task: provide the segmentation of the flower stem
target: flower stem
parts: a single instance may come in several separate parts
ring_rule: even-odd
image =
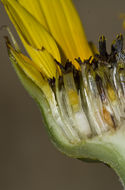
[[[105,137],[103,139],[102,138],[100,144],[98,141],[96,145],[96,141],[95,143],[95,147],[93,143],[93,152],[94,152],[95,149],[95,153],[96,159],[101,161],[109,165],[116,173],[118,175],[123,186],[125,189],[125,133],[123,133],[119,131],[118,133],[111,136]],[[95,155],[93,154],[92,158]]]

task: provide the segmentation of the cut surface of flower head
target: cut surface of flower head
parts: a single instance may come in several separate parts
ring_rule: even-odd
[[[18,48],[13,48],[7,39],[7,45],[10,54],[16,61],[27,77],[33,81],[41,90],[45,96],[49,104],[53,117],[67,141],[74,144],[79,143],[87,138],[91,138],[97,135],[101,135],[106,132],[117,130],[124,122],[124,116],[125,102],[124,98],[125,94],[124,79],[124,55],[122,51],[123,40],[120,34],[112,46],[112,51],[110,55],[107,54],[106,49],[106,44],[104,36],[100,37],[99,46],[100,55],[96,54],[94,59],[92,57],[92,53],[87,41],[79,18],[71,0],[64,1],[62,0],[43,0],[35,1],[34,7],[32,0],[27,3],[23,0],[2,0],[6,10],[16,29],[22,41],[32,60],[22,54]],[[9,32],[13,40],[14,39],[10,31]]]
[[[2,0],[6,10],[20,37],[26,49],[29,54],[30,58],[23,55],[9,29],[7,27],[13,43],[13,46],[7,37],[6,42],[10,59],[20,79],[24,86],[40,106],[47,130],[53,142],[61,151],[70,156],[77,158],[87,158],[100,160],[114,167],[120,177],[125,183],[125,170],[122,170],[122,164],[125,164],[125,152],[123,151],[125,147],[124,141],[125,131],[125,54],[123,50],[123,38],[121,34],[116,37],[111,46],[111,53],[108,54],[106,50],[106,41],[104,35],[99,38],[99,52],[95,50],[95,56],[88,43],[79,18],[71,0],[21,0]],[[123,162],[116,164],[116,159],[121,155],[124,157]],[[122,151],[122,155],[118,150],[119,146]]]

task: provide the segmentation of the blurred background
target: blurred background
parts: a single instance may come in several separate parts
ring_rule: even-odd
[[[0,31],[0,190],[78,190],[103,190],[107,189],[118,190],[122,190],[122,187],[117,177],[113,171],[105,165],[101,164],[84,163],[78,160],[67,157],[59,152],[51,143],[49,139],[42,123],[41,115],[38,108],[34,102],[29,96],[20,83],[9,61],[7,52],[3,36],[7,35],[6,31]],[[108,49],[110,50],[110,44],[118,33],[123,33],[122,22],[119,18],[119,13],[125,13],[125,1],[123,0],[81,0],[73,0],[79,13],[82,21],[89,41],[93,41],[98,46],[98,39],[99,35],[103,34],[106,36]],[[4,7],[0,3],[0,25],[8,25],[14,33],[19,43],[20,41],[14,29],[5,12]],[[23,46],[20,44],[20,45],[24,52]]]

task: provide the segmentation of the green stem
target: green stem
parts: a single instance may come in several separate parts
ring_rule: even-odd
[[[75,154],[80,154],[76,157],[84,158],[88,158],[96,160],[98,160],[109,165],[116,173],[118,175],[123,186],[125,189],[125,132],[122,130],[120,130],[118,131],[112,135],[108,134],[102,137],[94,138],[96,139],[91,140],[82,146],[78,147],[80,148],[76,147],[75,149],[80,150],[73,153]]]
[[[115,134],[112,136],[106,137],[106,140],[105,137],[103,142],[99,145],[96,145],[100,147],[99,148],[98,150],[96,146],[96,151],[97,159],[98,159],[103,162],[108,164],[111,168],[113,168],[117,175],[118,175],[123,186],[125,189],[125,135],[122,131]]]
[[[92,158],[94,157],[99,160],[109,165],[116,173],[118,175],[123,186],[125,189],[125,135],[119,133],[112,136],[107,137],[102,139],[101,143],[95,142],[95,145],[93,142],[93,146],[91,143],[91,148],[88,148],[88,151],[92,151],[90,157]]]

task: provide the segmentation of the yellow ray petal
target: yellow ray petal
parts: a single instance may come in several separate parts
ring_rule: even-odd
[[[34,65],[31,60],[27,57],[23,55],[23,54],[16,51],[9,45],[11,44],[8,44],[8,47],[11,53],[16,60],[17,63],[21,68],[27,76],[29,78],[41,89],[49,101],[50,100],[52,99],[52,92],[47,80],[44,79],[39,71],[34,67],[31,65]]]
[[[53,58],[45,49],[41,50],[37,50],[28,44],[27,43],[21,35],[21,37],[22,41],[26,48],[29,53],[30,54],[33,61],[30,62],[33,66],[37,68],[42,74],[44,76],[48,78],[51,78],[56,77],[56,73],[58,70],[60,75],[61,74],[59,69],[56,64]],[[13,43],[14,47],[16,50],[16,51],[20,52],[20,49],[12,33],[9,28],[10,27],[6,27],[6,29],[8,32],[10,36]]]
[[[25,46],[27,50],[31,56],[30,57],[32,58],[33,62],[32,61],[33,66],[37,68],[42,74],[48,78],[51,78],[56,77],[57,67],[55,62],[53,58],[48,52],[46,49],[40,50],[38,50],[27,44],[24,40],[25,39],[22,39],[23,43]]]
[[[81,57],[81,59],[85,59],[89,58],[92,54],[91,50],[89,46],[84,32],[78,15],[73,5],[71,0],[40,0],[41,7],[45,16],[49,29],[51,33],[56,40],[58,44],[59,44],[67,58],[73,61],[75,59],[73,58]],[[75,62],[74,64],[75,64],[77,68],[79,67],[78,63]]]
[[[48,30],[47,22],[46,21],[43,13],[41,9],[39,0],[17,0],[25,9],[31,13],[31,15],[33,15],[44,27]]]
[[[13,23],[17,30],[19,35],[25,39],[30,45],[37,49],[41,49],[43,47],[51,54],[52,54],[54,58],[60,61],[60,55],[56,44],[54,40],[49,34],[46,30],[31,14],[25,9],[15,0],[2,0],[3,4],[4,4],[8,14]]]

